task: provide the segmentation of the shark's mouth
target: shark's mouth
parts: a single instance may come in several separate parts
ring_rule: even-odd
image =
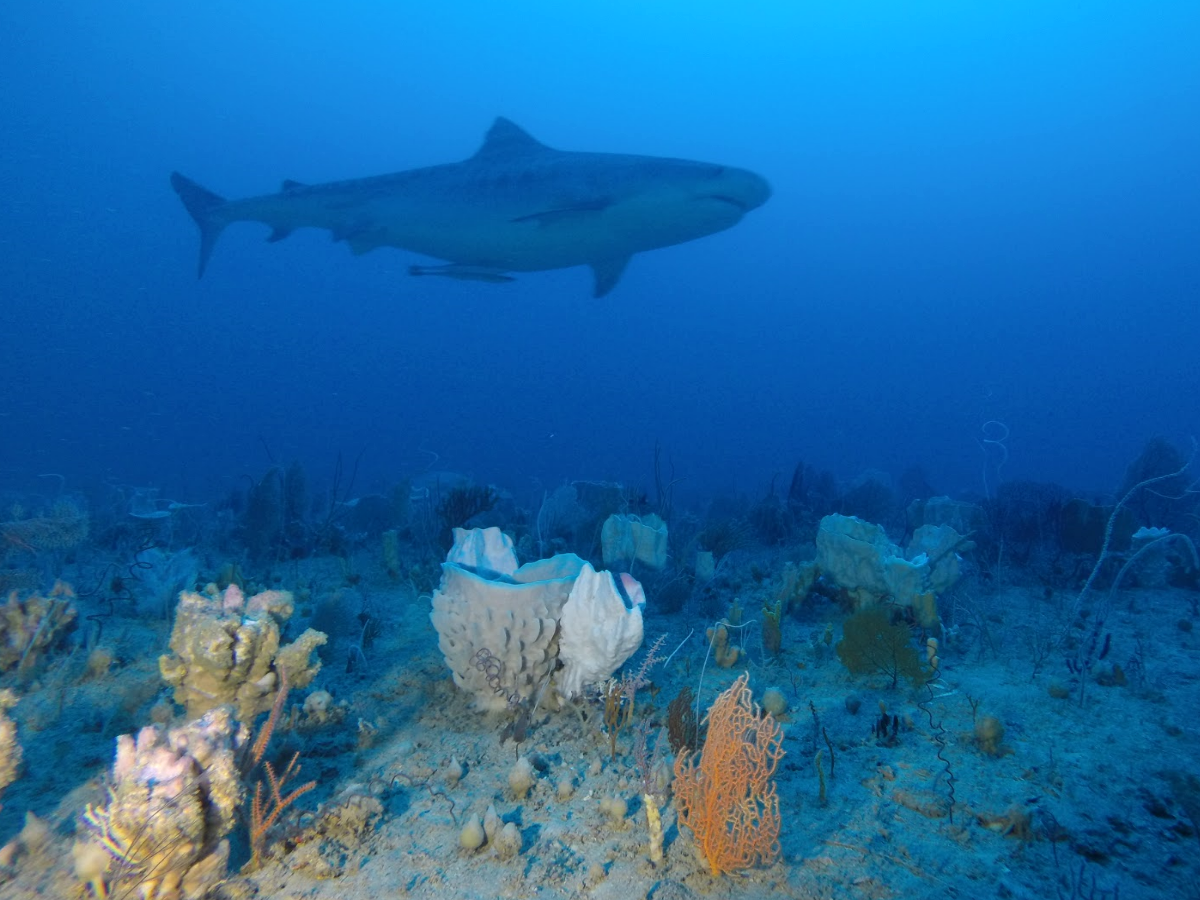
[[[744,213],[750,211],[751,207],[747,205],[744,201],[732,196],[720,194],[701,195],[698,199],[703,200],[713,200],[731,205],[735,207]]]

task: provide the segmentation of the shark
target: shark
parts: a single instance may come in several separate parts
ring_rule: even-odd
[[[767,180],[745,169],[667,157],[558,150],[544,144],[504,117],[495,119],[478,151],[466,160],[371,177],[312,185],[286,179],[277,193],[230,201],[174,171],[170,183],[200,230],[199,277],[203,276],[218,237],[228,225],[248,220],[270,227],[268,242],[279,242],[299,228],[324,229],[358,256],[381,247],[394,247],[445,262],[440,265],[411,265],[409,273],[500,283],[514,280],[513,274],[589,265],[594,275],[594,296],[605,296],[615,287],[634,254],[682,243],[729,229],[771,197]]]

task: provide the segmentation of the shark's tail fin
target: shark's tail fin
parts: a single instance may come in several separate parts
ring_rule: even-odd
[[[217,239],[227,223],[214,216],[214,212],[227,203],[224,198],[208,190],[177,172],[171,172],[171,185],[180,197],[185,207],[199,227],[201,238],[198,273],[198,278],[203,276],[210,256]]]

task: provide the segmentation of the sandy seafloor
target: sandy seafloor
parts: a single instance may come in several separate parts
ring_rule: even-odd
[[[524,800],[513,799],[506,780],[516,749],[499,738],[505,718],[478,714],[451,681],[429,619],[429,596],[389,581],[371,554],[361,554],[357,588],[338,587],[340,564],[332,559],[289,564],[281,585],[338,600],[340,590],[367,594],[384,627],[349,673],[353,628],[333,634],[315,684],[344,705],[344,719],[277,733],[271,754],[282,761],[299,750],[305,778],[319,781],[273,834],[271,860],[252,876],[232,876],[216,896],[280,900],[398,898],[768,898],[1165,898],[1200,898],[1200,636],[1193,631],[1197,594],[1177,589],[1122,589],[1110,614],[1111,658],[1131,673],[1123,686],[1090,683],[1084,700],[1051,697],[1051,684],[1071,688],[1060,650],[1034,672],[1036,651],[1075,595],[1022,584],[1019,571],[992,589],[969,577],[943,601],[942,675],[927,706],[942,729],[954,782],[951,821],[947,777],[922,700],[929,693],[849,674],[822,638],[827,622],[839,629],[845,613],[827,599],[813,598],[784,620],[782,656],[766,661],[754,627],[747,628],[743,661],[726,670],[705,663],[704,621],[695,614],[656,615],[651,592],[645,626],[648,641],[666,631],[670,648],[694,632],[668,663],[650,672],[657,691],[639,693],[640,711],[659,718],[681,686],[699,687],[704,705],[745,670],[756,695],[775,686],[787,696],[785,756],[777,774],[782,812],[781,858],[773,865],[739,874],[711,877],[670,805],[664,810],[665,862],[655,867],[647,858],[647,829],[627,734],[621,734],[614,762],[597,706],[542,715],[520,750],[538,763],[538,783]],[[108,619],[102,641],[116,656],[109,675],[89,679],[79,653],[50,659],[12,712],[26,753],[23,774],[3,795],[0,841],[16,835],[31,809],[53,829],[47,840],[18,848],[0,875],[0,898],[91,896],[72,876],[70,844],[83,804],[101,801],[115,736],[146,725],[149,707],[164,694],[156,667],[169,627],[150,615]],[[774,588],[769,577],[757,583],[750,571],[778,572],[795,553],[763,552],[727,567],[714,589],[739,600],[750,621]],[[469,853],[458,846],[462,823],[491,806],[522,833],[519,855],[501,861],[490,847]],[[833,746],[826,805],[819,803],[812,703]],[[998,754],[986,754],[975,741],[973,717],[997,716],[1005,732]],[[901,720],[894,747],[880,744],[871,732],[881,702]],[[629,811],[617,822],[601,809],[602,799],[625,798]],[[466,770],[460,782],[447,783],[452,757]],[[574,789],[564,800],[556,788],[566,778]]]

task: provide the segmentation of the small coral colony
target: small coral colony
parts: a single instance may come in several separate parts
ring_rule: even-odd
[[[390,673],[389,641],[414,669],[424,653],[442,674],[439,714],[458,717],[510,754],[487,756],[508,786],[476,809],[462,787],[485,757],[449,751],[427,777],[398,773],[385,784],[446,801],[458,855],[490,852],[498,864],[530,851],[520,818],[500,813],[493,797],[521,801],[540,790],[566,803],[588,776],[619,762],[627,776],[595,798],[607,819],[636,826],[642,864],[673,865],[676,877],[717,877],[769,868],[782,858],[788,803],[780,794],[781,763],[803,722],[806,772],[815,773],[823,806],[840,757],[852,753],[852,738],[832,739],[814,700],[855,687],[922,706],[956,692],[942,657],[961,653],[971,621],[964,584],[979,592],[1038,578],[1067,599],[1044,635],[1040,670],[1065,665],[1051,689],[1083,705],[1088,687],[1119,676],[1104,661],[1113,638],[1104,623],[1114,592],[1151,572],[1195,592],[1196,559],[1185,528],[1187,464],[1157,448],[1114,502],[1091,503],[1039,485],[1004,486],[977,501],[898,495],[882,481],[856,494],[801,466],[788,494],[682,511],[661,487],[656,503],[619,485],[577,482],[544,493],[526,510],[503,492],[449,474],[405,484],[388,494],[353,497],[335,486],[321,503],[308,498],[302,469],[273,470],[243,493],[212,506],[160,502],[143,490],[13,503],[0,527],[0,578],[8,598],[0,622],[0,779],[14,836],[0,852],[0,877],[93,897],[204,898],[313,850],[339,827],[361,842],[391,814],[370,786],[354,791],[367,750],[414,744],[380,709]],[[952,759],[958,739],[929,715],[925,815],[959,817]],[[880,700],[880,714],[856,739],[886,748],[919,726]],[[1004,757],[1004,723],[971,707],[976,727],[965,743],[983,756]],[[552,738],[573,743],[594,766],[555,775],[544,748]],[[1025,815],[977,817],[979,826],[1032,840],[1036,829]],[[860,701],[852,695],[838,715],[854,715]],[[23,830],[10,818],[28,809]]]

